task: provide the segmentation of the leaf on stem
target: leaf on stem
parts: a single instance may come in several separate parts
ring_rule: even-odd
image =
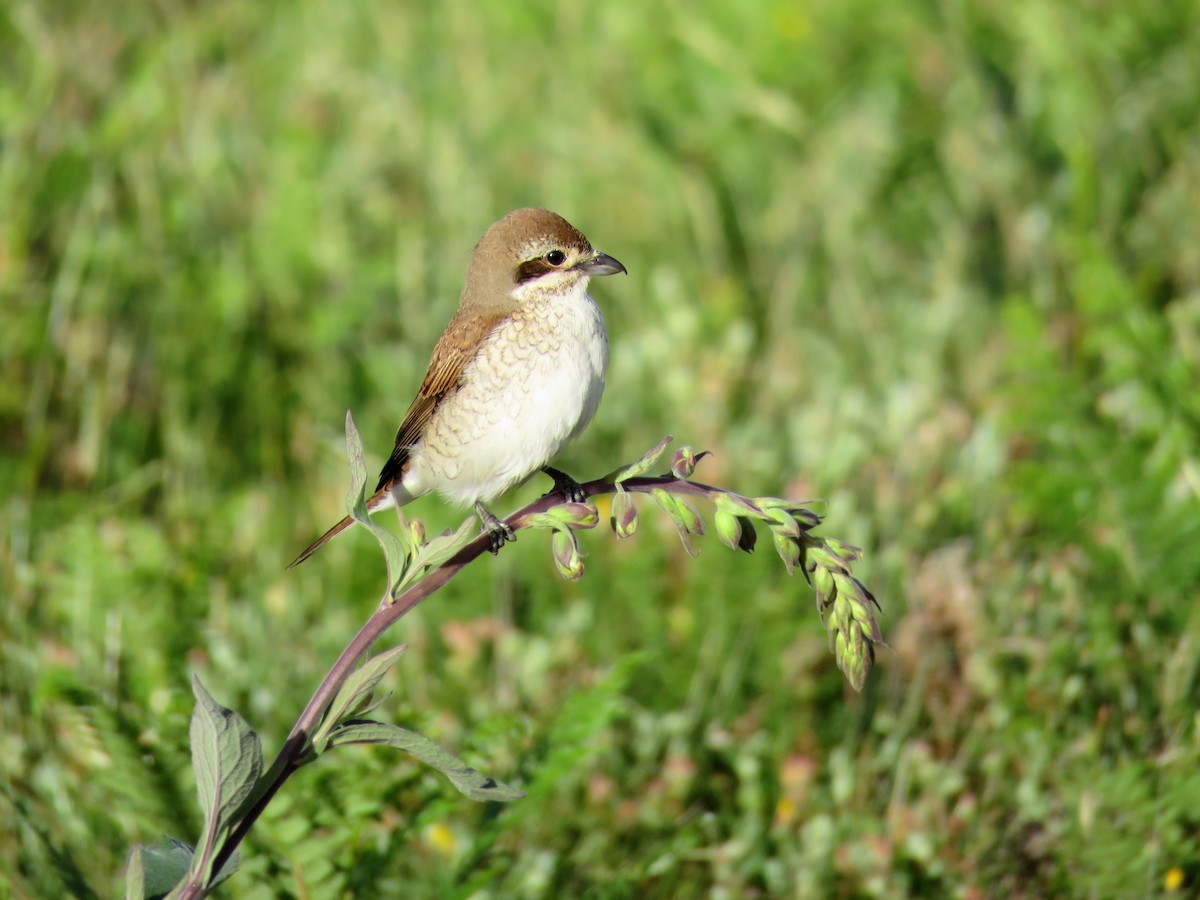
[[[346,412],[346,437],[347,453],[352,475],[351,487],[347,495],[347,507],[352,518],[367,529],[375,538],[382,548],[388,573],[388,585],[395,585],[407,575],[410,560],[419,547],[402,513],[400,514],[402,538],[372,521],[366,502],[367,473],[362,442],[353,421],[352,413]]]
[[[407,649],[407,645],[400,645],[369,658],[346,679],[326,711],[322,723],[313,734],[312,743],[317,753],[323,752],[329,732],[340,722],[353,716],[366,714],[373,707],[372,698],[375,689],[394,663]]]
[[[667,435],[654,447],[650,450],[640,459],[631,465],[619,470],[612,476],[611,481],[617,483],[645,474],[651,470],[659,458],[673,439],[673,435]]]
[[[200,850],[193,861],[192,874],[208,884],[215,850],[224,839],[230,826],[237,821],[246,803],[252,796],[263,769],[263,756],[261,743],[257,735],[239,714],[218,704],[204,688],[198,677],[193,677],[193,690],[197,700],[190,727],[192,754],[199,796],[205,820],[198,846]]]
[[[407,568],[390,592],[392,601],[427,573],[450,559],[476,537],[476,517],[468,516],[454,533],[442,533],[420,548],[409,562]]]
[[[456,788],[468,798],[478,801],[513,801],[525,796],[524,792],[482,774],[443,749],[430,739],[418,733],[390,724],[363,720],[344,723],[330,732],[328,744],[329,748],[349,744],[373,744],[389,746],[402,750],[445,774]]]
[[[127,858],[125,900],[157,900],[169,894],[188,874],[193,857],[193,848],[180,840],[163,835],[154,844],[147,846],[135,846]],[[237,871],[240,857],[235,851],[208,887],[215,887],[230,877]]]

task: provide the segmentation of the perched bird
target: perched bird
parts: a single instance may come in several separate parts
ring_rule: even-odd
[[[493,553],[516,536],[484,506],[540,470],[554,478],[554,488],[573,501],[583,499],[578,482],[547,464],[586,427],[597,409],[603,391],[608,358],[608,342],[603,313],[587,292],[589,277],[627,272],[619,261],[594,249],[582,233],[552,211],[528,208],[512,212],[488,228],[474,250],[457,310],[435,347],[424,381],[398,429],[393,450],[366,505],[371,513],[390,504],[399,507],[433,490],[457,505],[473,505],[491,539]],[[298,565],[353,523],[346,516],[305,550],[288,567]]]

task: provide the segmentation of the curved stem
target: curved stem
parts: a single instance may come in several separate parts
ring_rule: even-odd
[[[319,686],[293,727],[266,776],[262,791],[217,852],[211,872],[219,872],[287,779],[308,761],[310,735],[319,724],[326,710],[358,662],[390,627],[424,600],[444,586],[464,568],[489,549],[488,535],[482,534],[390,603],[385,600],[345,648]],[[666,487],[675,492],[708,497],[722,489],[669,476],[631,478],[620,483],[624,490],[642,493]],[[563,502],[562,495],[551,493],[522,508],[504,520],[514,531],[528,527],[531,518]],[[614,493],[617,485],[603,478],[580,485],[588,497]],[[195,900],[207,893],[204,885],[188,884],[177,897]]]

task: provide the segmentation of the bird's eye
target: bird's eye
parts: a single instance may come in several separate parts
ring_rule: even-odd
[[[545,259],[551,266],[558,267],[563,265],[566,261],[566,255],[562,250],[555,249],[546,254]]]

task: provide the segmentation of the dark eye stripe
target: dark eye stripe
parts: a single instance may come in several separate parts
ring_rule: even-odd
[[[537,257],[522,262],[517,268],[515,278],[515,283],[522,284],[555,269],[542,257]]]

